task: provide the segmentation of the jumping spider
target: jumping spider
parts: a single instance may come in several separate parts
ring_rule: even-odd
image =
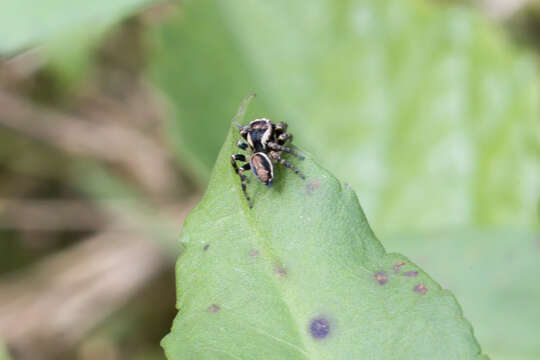
[[[271,187],[274,178],[273,163],[279,163],[291,170],[303,179],[306,177],[291,164],[281,157],[282,152],[289,153],[302,160],[305,158],[299,154],[294,150],[284,146],[287,142],[292,142],[292,135],[286,132],[287,128],[287,124],[283,122],[275,123],[265,118],[252,120],[247,126],[241,126],[235,123],[239,130],[242,137],[247,143],[242,140],[238,141],[237,146],[241,149],[253,153],[247,156],[240,154],[232,155],[231,159],[231,163],[234,169],[240,178],[243,193],[247,200],[251,209],[252,207],[252,202],[246,191],[246,185],[247,179],[243,172],[251,169],[256,178],[262,183]],[[245,162],[247,163],[238,168],[237,161]]]

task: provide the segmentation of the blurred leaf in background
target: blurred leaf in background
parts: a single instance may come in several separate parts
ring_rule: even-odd
[[[0,40],[0,56],[13,56],[24,51],[39,46],[42,55],[46,60],[49,69],[54,69],[55,75],[55,81],[59,82],[58,86],[68,88],[75,84],[81,83],[88,74],[95,60],[95,55],[111,27],[128,16],[135,14],[152,3],[158,3],[158,0],[117,0],[113,1],[101,0],[88,2],[84,1],[53,0],[43,1],[23,0],[19,1],[5,1],[1,4],[0,19],[0,33],[4,34]],[[51,89],[41,89],[46,93]]]
[[[20,0],[16,1],[3,1],[1,5],[0,22],[0,31],[3,35],[0,41],[0,54],[12,54],[31,47],[60,38],[69,38],[74,32],[86,37],[114,23],[128,14],[140,10],[142,6],[157,1],[155,0],[118,0],[112,1],[104,0],[90,1],[51,0],[45,1]]]
[[[516,225],[530,228],[538,225],[537,209],[540,187],[539,149],[537,124],[539,99],[536,65],[532,58],[513,48],[496,29],[465,8],[437,7],[424,1],[372,0],[341,2],[318,0],[307,3],[244,1],[242,5],[230,0],[204,0],[185,3],[184,12],[154,33],[159,45],[152,66],[152,73],[173,104],[176,118],[171,126],[174,143],[183,144],[178,150],[208,172],[214,160],[232,111],[241,97],[255,89],[268,111],[257,115],[289,122],[291,130],[303,145],[340,177],[349,181],[356,191],[375,229],[382,234],[405,230],[429,230],[456,225]]]
[[[254,106],[260,106],[262,91],[254,81],[250,80],[245,57],[240,56],[241,51],[233,34],[226,30],[226,20],[220,10],[207,1],[188,1],[177,14],[164,26],[156,29],[152,42],[156,43],[154,56],[150,64],[156,83],[164,90],[173,106],[170,110],[173,116],[168,123],[167,134],[180,160],[188,163],[201,182],[206,183],[230,122],[231,116],[241,99],[250,93],[259,92],[258,100]]]

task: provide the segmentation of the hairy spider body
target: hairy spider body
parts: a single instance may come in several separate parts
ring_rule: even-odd
[[[246,187],[247,179],[244,171],[251,170],[257,179],[265,185],[271,186],[274,178],[274,163],[279,163],[291,170],[303,179],[305,179],[304,175],[291,164],[281,157],[282,152],[289,153],[302,160],[305,159],[294,150],[284,145],[292,140],[292,135],[287,133],[287,124],[283,122],[275,123],[265,118],[252,120],[247,126],[242,126],[235,124],[238,128],[241,136],[244,140],[240,140],[236,145],[241,149],[253,153],[247,157],[243,154],[236,154],[231,156],[231,163],[235,171],[240,178],[242,189],[251,209],[252,205],[250,197],[248,196]],[[239,167],[237,161],[247,163]]]
[[[247,140],[250,147],[256,152],[263,152],[266,150],[267,146],[269,140],[276,140],[272,138],[273,132],[272,124],[270,120],[266,119],[256,119],[250,123],[244,133],[243,128],[239,133]]]

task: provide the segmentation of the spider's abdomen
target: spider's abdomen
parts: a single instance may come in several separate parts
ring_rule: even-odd
[[[259,181],[268,186],[272,185],[273,175],[273,165],[271,161],[267,155],[263,153],[259,152],[252,155],[250,161],[251,169],[254,174]]]

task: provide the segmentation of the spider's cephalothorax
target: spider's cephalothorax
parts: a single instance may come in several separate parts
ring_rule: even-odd
[[[303,174],[291,164],[281,157],[282,152],[289,153],[303,160],[304,158],[292,149],[284,146],[288,142],[292,142],[292,135],[287,133],[287,123],[281,122],[276,124],[265,118],[252,120],[247,126],[242,126],[235,124],[239,129],[242,137],[247,143],[241,139],[236,146],[253,154],[247,156],[242,154],[232,155],[231,162],[234,169],[241,179],[242,190],[251,208],[252,204],[246,190],[246,185],[247,179],[243,172],[251,169],[256,178],[262,183],[271,187],[274,178],[273,163],[279,163],[295,172],[299,176],[303,179],[305,178]],[[242,166],[238,168],[237,161],[247,162]]]

